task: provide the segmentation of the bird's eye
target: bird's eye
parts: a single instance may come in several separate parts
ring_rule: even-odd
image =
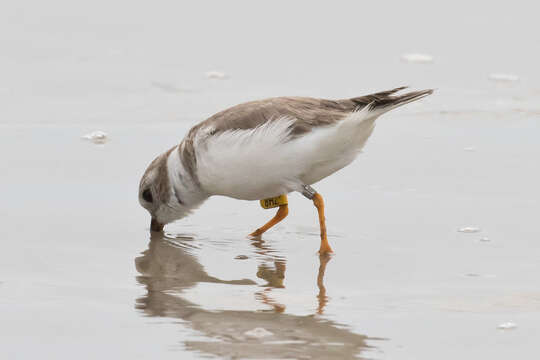
[[[152,204],[153,200],[152,194],[150,189],[145,189],[142,194],[142,198],[146,201]]]

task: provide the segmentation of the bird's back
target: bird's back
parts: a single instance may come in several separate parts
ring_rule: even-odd
[[[333,100],[304,97],[277,97],[243,103],[219,112],[197,125],[191,130],[193,134],[201,128],[210,129],[209,133],[216,134],[230,130],[248,130],[256,128],[270,121],[275,121],[285,117],[293,120],[290,131],[291,136],[296,137],[309,132],[318,127],[331,125],[343,119],[347,115],[355,110],[359,110],[369,105],[375,110],[380,109],[391,109],[407,102],[412,101],[431,93],[431,90],[427,90],[407,93],[399,96],[391,96],[406,87],[400,87],[390,90],[371,94],[364,96],[347,99]]]

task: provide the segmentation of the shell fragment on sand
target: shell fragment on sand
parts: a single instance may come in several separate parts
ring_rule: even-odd
[[[262,338],[275,335],[273,333],[263,328],[259,327],[245,332],[244,335],[250,338]]]
[[[205,73],[205,76],[210,79],[225,79],[229,77],[224,73],[219,71],[218,71],[209,71]]]
[[[477,227],[463,227],[459,229],[458,228],[458,232],[467,233],[476,233],[481,231],[481,229]]]
[[[98,130],[96,130],[81,137],[82,139],[90,141],[96,144],[103,144],[108,141],[108,134],[102,131]]]
[[[499,324],[497,328],[501,330],[511,330],[516,328],[518,326],[515,323],[511,322],[507,322]]]
[[[433,62],[433,58],[431,55],[418,53],[410,53],[408,54],[404,54],[401,56],[401,60],[405,62],[414,63],[429,63]]]
[[[493,73],[489,75],[489,79],[493,81],[506,82],[514,82],[519,80],[519,78],[517,75],[504,73]]]

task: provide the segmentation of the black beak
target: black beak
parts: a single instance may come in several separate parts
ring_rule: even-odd
[[[152,218],[150,227],[151,231],[157,232],[161,232],[163,229],[164,225],[159,223],[156,219]]]

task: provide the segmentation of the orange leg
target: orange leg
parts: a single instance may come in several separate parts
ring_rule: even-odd
[[[319,193],[315,193],[313,198],[313,202],[318,211],[319,221],[320,225],[320,229],[321,243],[319,251],[320,254],[331,253],[333,252],[328,242],[326,228],[325,224],[324,207],[324,202],[322,197]]]
[[[281,205],[278,210],[275,216],[268,222],[263,226],[252,233],[248,236],[254,237],[262,235],[262,234],[275,225],[285,218],[288,214],[288,205]]]

